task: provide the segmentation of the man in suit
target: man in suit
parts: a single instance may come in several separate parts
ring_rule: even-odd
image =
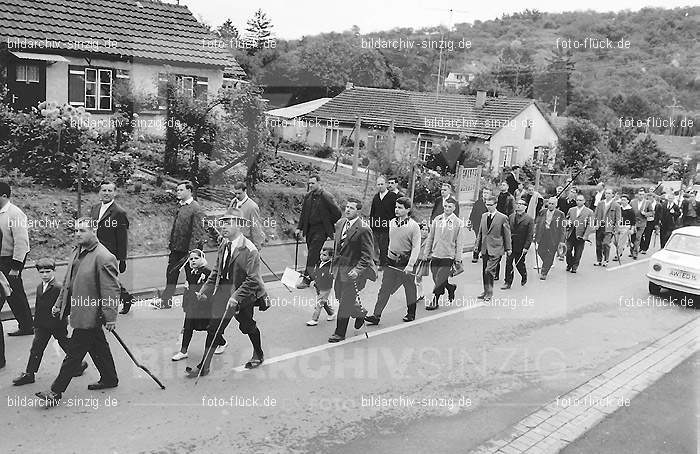
[[[115,197],[116,186],[113,182],[107,181],[103,181],[100,186],[99,195],[101,200],[101,204],[95,204],[91,209],[90,214],[93,224],[97,226],[97,236],[99,241],[117,258],[119,266],[119,272],[122,274],[126,272],[126,259],[127,251],[129,222],[125,211],[114,201]],[[122,284],[121,289],[121,302],[124,308],[120,311],[120,315],[128,313],[132,304],[133,297],[126,291]]]
[[[19,326],[17,331],[9,332],[8,336],[33,335],[32,315],[23,285],[22,274],[27,255],[30,251],[26,216],[19,207],[10,202],[11,188],[6,182],[0,182],[0,272],[4,274],[12,289],[11,295],[6,298]],[[4,301],[0,306],[0,312],[4,305]]]
[[[566,224],[567,228],[566,241],[567,249],[566,260],[567,266],[566,270],[576,274],[586,242],[594,230],[594,214],[592,210],[585,206],[585,197],[581,194],[576,195],[576,206],[569,209],[566,218]]]
[[[468,228],[475,231],[475,236],[478,236],[478,231],[480,226],[481,218],[487,211],[485,203],[485,199],[491,197],[491,192],[489,188],[484,188],[480,191],[480,195],[472,207],[469,218]],[[476,263],[478,260],[478,249],[475,244],[472,255],[472,263]]]
[[[247,220],[246,229],[242,232],[245,237],[252,241],[256,248],[260,251],[264,245],[266,238],[263,228],[258,204],[247,195],[247,186],[245,182],[239,181],[234,184],[234,191],[235,197],[231,201],[228,207],[229,210],[235,208],[241,211],[243,217]]]
[[[261,345],[261,333],[253,316],[255,307],[265,311],[268,307],[267,294],[260,272],[260,259],[259,252],[253,243],[241,233],[250,227],[241,209],[231,208],[218,221],[222,231],[223,238],[218,247],[216,264],[197,296],[201,300],[212,298],[212,316],[209,322],[205,344],[205,353],[200,363],[194,368],[186,368],[188,378],[207,375],[210,369],[210,365],[215,349],[213,345],[219,328],[219,339],[233,317],[238,321],[240,331],[248,336],[253,348],[253,354],[250,360],[245,364],[245,368],[250,369],[260,366],[264,360],[264,354]]]
[[[678,219],[681,213],[680,207],[676,204],[673,192],[668,192],[665,197],[656,207],[655,217],[657,220],[657,229],[660,235],[660,243],[662,249],[670,237],[672,232],[677,226]]]
[[[398,199],[395,204],[395,218],[390,220],[389,231],[390,236],[387,261],[388,266],[384,271],[374,310],[372,315],[365,317],[365,321],[370,325],[378,325],[383,311],[390,297],[403,285],[406,298],[407,314],[403,320],[407,322],[415,320],[417,297],[416,282],[414,273],[414,266],[419,257],[421,244],[420,228],[417,222],[409,217],[410,210],[412,205],[410,199],[403,197]],[[445,207],[446,211],[450,205],[449,200]]]
[[[576,201],[577,191],[575,187],[571,187],[567,192],[565,197],[560,197],[558,200],[557,209],[566,215],[570,209],[576,206]]]
[[[13,380],[13,385],[19,386],[35,382],[35,375],[39,368],[45,350],[52,336],[54,337],[63,351],[68,353],[69,341],[67,330],[67,318],[59,319],[53,316],[52,309],[58,299],[62,286],[55,281],[55,260],[48,258],[41,258],[35,264],[42,281],[37,287],[36,292],[34,323],[35,334],[30,351],[29,359],[24,373]],[[84,360],[80,369],[76,372],[76,376],[82,375],[83,371],[87,368],[87,364]]]
[[[507,217],[511,215],[514,211],[515,200],[512,194],[508,190],[508,184],[504,181],[500,183],[500,192],[497,197],[497,204],[496,209]]]
[[[74,225],[78,244],[69,262],[60,294],[51,312],[61,320],[70,312],[70,324],[73,329],[67,352],[58,375],[48,391],[36,393],[36,396],[44,401],[46,407],[57,405],[70,382],[80,367],[85,356],[88,352],[100,374],[99,382],[88,385],[88,390],[101,390],[118,386],[118,378],[111,352],[102,327],[110,331],[115,330],[120,291],[116,257],[107,250],[98,240],[90,218],[79,218]]]
[[[557,204],[557,197],[550,197],[545,208],[539,214],[536,222],[535,233],[535,240],[538,254],[542,260],[542,266],[540,276],[540,280],[545,280],[551,267],[560,244],[564,242],[565,216],[561,211],[556,208]]]
[[[519,166],[515,166],[506,172],[506,182],[508,186],[508,191],[515,199],[515,193],[518,188],[520,183],[518,179],[517,173],[519,173]]]
[[[379,259],[379,266],[384,267],[387,263],[387,253],[389,245],[389,223],[395,216],[395,205],[398,198],[397,194],[387,189],[385,177],[379,176],[376,183],[378,190],[372,200],[370,211],[369,219],[374,239],[376,249],[375,254]]]
[[[686,191],[683,195],[683,199],[681,203],[682,221],[682,226],[693,226],[697,225],[697,213],[700,207],[696,201],[696,192]]]
[[[506,259],[505,283],[500,289],[506,290],[511,288],[514,276],[514,263],[521,277],[521,285],[524,286],[527,281],[526,263],[525,259],[533,237],[534,229],[534,219],[526,213],[527,204],[523,199],[519,199],[516,204],[515,212],[509,216],[509,224],[511,232],[512,253]]]
[[[527,207],[526,211],[528,215],[534,219],[541,210],[543,206],[544,202],[543,198],[540,193],[535,188],[534,184],[528,184],[526,188],[526,193],[523,199],[527,202]]]
[[[632,250],[630,252],[630,257],[636,260],[640,251],[643,234],[646,230],[647,218],[651,215],[653,219],[653,212],[648,201],[646,199],[646,193],[644,188],[640,188],[637,193],[635,199],[630,203],[635,219],[635,227],[631,237]]]
[[[441,193],[440,197],[436,198],[431,212],[430,220],[431,224],[436,217],[444,212],[444,203],[448,198],[452,197],[452,193],[453,189],[451,184],[447,182],[443,182],[441,186]],[[457,204],[454,214],[459,218],[459,204]]]
[[[171,230],[169,245],[170,252],[166,272],[166,287],[162,294],[160,304],[153,307],[157,309],[168,309],[172,307],[172,300],[182,266],[189,267],[187,259],[190,249],[202,249],[206,241],[204,225],[204,212],[201,206],[192,197],[193,185],[190,181],[184,181],[177,184],[176,195],[178,202],[178,207]]]
[[[374,251],[372,232],[367,222],[359,217],[359,213],[362,208],[361,200],[354,198],[348,198],[345,208],[345,218],[338,221],[335,226],[333,266],[334,292],[339,305],[335,332],[327,341],[332,343],[344,341],[350,317],[355,318],[355,329],[361,328],[367,311],[362,306],[359,300],[359,292],[365,287],[367,280],[375,281],[377,277],[376,267],[373,255]]]
[[[477,238],[477,244],[482,257],[483,264],[482,271],[482,275],[484,292],[477,298],[489,301],[493,295],[493,283],[495,278],[496,268],[503,254],[510,255],[512,251],[511,234],[508,217],[496,210],[496,200],[492,197],[485,201],[487,209],[487,213],[482,216],[479,232]]]
[[[604,190],[604,198],[597,204],[594,214],[594,225],[596,229],[596,256],[597,260],[594,266],[601,266],[605,267],[609,264],[610,247],[613,237],[618,232],[619,226],[622,220],[621,215],[621,208],[619,204],[613,200],[613,190],[609,188]]]
[[[656,207],[659,203],[657,194],[651,191],[649,191],[646,195],[647,208],[646,223],[642,236],[640,247],[641,254],[646,254],[650,246],[652,237],[654,234],[657,221],[655,217]]]
[[[334,224],[341,218],[341,212],[330,193],[320,187],[320,176],[313,175],[308,178],[308,191],[303,200],[300,218],[295,233],[298,237],[303,234],[306,238],[307,250],[307,261],[303,277],[297,285],[299,289],[306,288],[310,285],[312,273],[320,258],[320,252],[326,239],[331,238],[334,232]]]

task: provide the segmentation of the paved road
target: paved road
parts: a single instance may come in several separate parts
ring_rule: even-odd
[[[262,329],[267,361],[259,370],[242,372],[238,368],[251,356],[249,341],[231,325],[227,331],[228,351],[214,360],[212,373],[196,386],[182,376],[185,365],[195,363],[202,352],[204,333],[195,333],[188,360],[173,364],[168,358],[177,350],[176,339],[183,318],[180,310],[154,311],[139,307],[118,321],[118,330],[140,360],[167,384],[164,392],[129,361],[116,342],[110,340],[121,380],[119,387],[108,392],[89,392],[84,387],[98,378],[93,367],[69,386],[63,406],[47,411],[9,405],[49,386],[63,356],[51,344],[35,384],[16,389],[8,383],[25,365],[31,338],[6,338],[8,366],[0,372],[0,403],[11,408],[2,409],[4,428],[0,449],[4,452],[29,452],[50,449],[54,452],[167,452],[316,453],[320,452],[435,453],[465,452],[503,431],[541,405],[616,364],[658,338],[698,316],[695,311],[673,306],[632,306],[626,301],[647,302],[645,262],[615,270],[592,268],[592,248],[588,248],[578,275],[565,274],[559,261],[546,283],[533,278],[524,289],[517,284],[502,300],[480,307],[471,298],[481,292],[480,266],[469,264],[458,280],[457,306],[431,313],[419,309],[417,322],[407,324],[400,322],[405,310],[401,292],[391,299],[379,326],[369,328],[369,340],[351,328],[344,344],[326,344],[334,323],[322,320],[318,327],[306,327],[314,297],[311,289],[290,293],[276,284],[268,285],[275,307],[256,316]],[[361,292],[364,304],[373,308],[378,282]],[[65,437],[66,431],[84,429],[88,423],[93,436]],[[115,405],[104,406],[108,396]]]
[[[629,406],[620,409],[562,451],[562,454],[587,454],[593,452],[600,454],[635,454],[639,453],[652,454],[691,454],[697,452],[698,442],[698,407],[700,403],[697,387],[700,356],[696,353],[631,401]]]

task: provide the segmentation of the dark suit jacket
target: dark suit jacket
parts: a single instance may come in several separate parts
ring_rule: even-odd
[[[508,216],[514,212],[514,203],[515,201],[513,195],[508,192],[500,192],[497,197],[497,211],[507,216]]]
[[[434,218],[444,213],[442,196],[435,199],[434,205],[432,209],[430,220],[431,224]],[[459,204],[458,202],[455,208],[454,213],[459,218]]]
[[[206,241],[204,223],[203,225],[204,213],[202,207],[194,200],[188,205],[178,206],[170,236],[169,249],[172,251],[187,252],[193,249],[197,248],[201,249]]]
[[[621,208],[617,202],[613,201],[611,202],[607,211],[605,209],[605,201],[603,198],[598,204],[595,210],[594,216],[596,230],[602,227],[605,227],[605,232],[614,233],[618,231],[619,225],[622,221]]]
[[[509,216],[509,221],[511,233],[511,239],[513,250],[529,249],[533,237],[534,229],[534,219],[526,213],[519,216],[516,212]]]
[[[342,214],[340,209],[329,192],[319,189],[305,194],[302,204],[302,208],[300,218],[298,223],[298,227],[308,237],[312,226],[322,228],[328,238],[333,237],[334,231],[334,225],[340,218]],[[318,219],[322,222],[317,223]]]
[[[645,229],[647,222],[647,217],[654,214],[651,210],[651,202],[644,199],[641,202],[636,198],[630,202],[630,204],[635,216],[635,224],[638,229]]]
[[[513,172],[509,172],[506,178],[506,181],[508,185],[508,191],[511,195],[515,196],[515,192],[518,188],[519,186],[519,182],[516,178]]]
[[[232,246],[231,255],[227,261],[230,267],[230,275],[232,279],[232,285],[224,289],[229,293],[229,300],[234,299],[239,303],[240,307],[245,308],[254,305],[262,305],[267,294],[260,272],[260,256],[258,250],[250,240],[241,235],[242,242]],[[224,238],[219,244],[216,263],[200,292],[210,298],[221,288],[221,279],[225,274],[224,251],[229,243],[228,239]],[[212,307],[212,316],[219,317],[223,313],[224,307]]]
[[[564,213],[557,209],[554,210],[553,216],[550,222],[550,237],[544,237],[545,232],[546,214],[547,208],[543,208],[540,212],[537,218],[535,232],[535,240],[537,243],[550,244],[556,245],[564,241],[564,234],[566,225]]]
[[[379,193],[375,194],[372,201],[369,218],[370,219],[371,229],[374,231],[383,231],[388,232],[389,228],[389,221],[395,217],[395,210],[396,200],[400,197],[395,193],[388,191],[385,195],[383,199],[380,200]]]
[[[367,221],[360,217],[347,232],[347,236],[341,248],[340,243],[343,227],[348,220],[342,217],[335,225],[333,268],[333,274],[334,278],[339,277],[341,281],[349,281],[348,274],[351,270],[355,270],[358,274],[358,280],[362,279],[376,281],[377,273],[374,257],[375,252],[372,233]]]
[[[577,207],[572,207],[567,214],[567,237],[570,236],[572,231],[575,230],[575,234],[577,238],[587,239],[590,234],[595,231],[594,222],[594,214],[592,210],[584,205],[579,216],[576,217]]]
[[[482,217],[476,243],[480,253],[492,256],[500,256],[504,255],[506,250],[512,250],[510,224],[507,216],[497,211],[496,210],[490,229],[487,222],[489,213],[484,213]]]
[[[97,236],[99,241],[120,261],[125,260],[127,255],[128,235],[129,222],[126,213],[115,201],[110,206],[105,212],[102,218],[98,220],[101,203],[93,206],[90,213],[91,219],[97,222]]]
[[[681,209],[675,202],[670,204],[668,200],[665,200],[656,204],[655,219],[661,230],[672,230],[676,228],[678,219],[681,213]]]
[[[41,283],[37,286],[36,293],[34,320],[34,326],[49,329],[55,329],[58,325],[66,323],[65,319],[61,319],[52,316],[52,309],[58,298],[61,291],[61,285],[54,279],[47,288],[45,294],[43,291],[43,283]]]
[[[487,212],[487,209],[483,197],[480,197],[474,204],[471,211],[469,218],[472,228],[476,231],[479,229],[481,218],[483,214]]]

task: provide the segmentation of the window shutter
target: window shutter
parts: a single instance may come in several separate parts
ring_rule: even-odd
[[[158,109],[165,109],[167,105],[167,89],[168,77],[166,73],[158,73],[157,87]]]
[[[514,147],[512,150],[511,155],[511,159],[510,166],[512,166],[516,165],[516,161],[518,149]]]
[[[195,99],[202,99],[206,100],[208,91],[208,78],[201,76],[196,76],[194,83],[194,95]]]
[[[503,165],[506,153],[506,149],[507,148],[503,147],[500,149],[499,156],[496,167],[499,168]]]
[[[70,65],[68,69],[69,70],[68,79],[68,100],[71,106],[85,106],[85,81],[84,66],[74,66]]]

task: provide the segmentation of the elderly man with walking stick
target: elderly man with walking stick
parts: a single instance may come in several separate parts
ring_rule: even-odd
[[[88,390],[101,390],[118,386],[118,378],[113,358],[102,327],[103,323],[108,332],[114,330],[116,325],[117,311],[120,300],[120,287],[117,259],[98,239],[90,218],[80,218],[75,223],[75,233],[78,243],[68,264],[61,292],[52,310],[53,315],[62,318],[68,314],[73,330],[65,357],[58,375],[48,391],[36,393],[36,396],[43,400],[46,408],[57,405],[66,389],[80,367],[84,357],[89,353],[100,375],[99,382],[88,385]]]
[[[514,276],[514,265],[521,277],[521,287],[527,283],[527,275],[525,259],[533,237],[534,229],[534,219],[526,213],[527,203],[524,199],[519,199],[516,203],[515,212],[509,216],[509,220],[511,232],[511,238],[513,253],[508,256],[506,260],[505,282],[501,289],[505,290],[511,288]]]

